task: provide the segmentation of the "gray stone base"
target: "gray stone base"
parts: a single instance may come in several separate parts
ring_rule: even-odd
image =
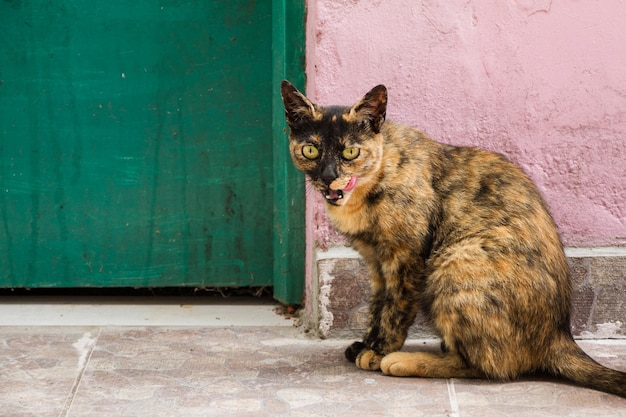
[[[572,308],[572,331],[576,338],[626,338],[626,250],[603,251],[574,249],[566,251],[570,268],[573,287]],[[346,248],[336,248],[319,254],[315,264],[314,283],[311,294],[307,294],[309,306],[309,317],[304,318],[310,330],[317,332],[321,337],[360,338],[366,329],[370,286],[367,268],[356,252]],[[429,338],[437,336],[424,318],[418,316],[410,332],[411,337]]]

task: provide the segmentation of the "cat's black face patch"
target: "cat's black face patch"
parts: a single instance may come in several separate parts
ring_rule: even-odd
[[[321,192],[327,202],[332,205],[342,205],[347,202],[353,189],[362,183],[361,179],[374,175],[374,171],[379,167],[382,155],[382,137],[380,129],[384,116],[384,110],[386,102],[386,90],[381,85],[352,107],[336,106],[321,107],[314,104],[287,82],[283,82],[280,87],[285,109],[286,119],[290,128],[290,150],[295,166],[308,176],[310,184]]]
[[[354,124],[347,121],[344,115],[349,112],[349,108],[336,106],[323,109],[322,117],[318,120],[312,120],[305,126],[292,132],[292,140],[299,142],[303,147],[314,146],[316,157],[307,162],[304,171],[309,177],[312,183],[321,193],[327,202],[336,206],[344,197],[344,191],[335,182],[345,176],[346,166],[352,163],[343,156],[345,149],[361,142],[355,132]]]

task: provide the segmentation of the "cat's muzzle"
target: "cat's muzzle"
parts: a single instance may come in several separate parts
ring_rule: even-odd
[[[327,190],[323,192],[323,194],[327,202],[331,203],[329,204],[337,205],[337,201],[341,200],[345,197],[342,190],[335,190],[328,188]]]

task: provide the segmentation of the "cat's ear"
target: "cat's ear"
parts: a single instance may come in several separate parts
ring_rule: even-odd
[[[368,122],[370,127],[375,133],[379,133],[386,116],[387,94],[387,88],[383,85],[378,85],[372,89],[357,103],[351,108],[350,115],[364,121]]]
[[[285,111],[286,120],[291,129],[297,128],[314,120],[317,120],[321,118],[321,113],[311,101],[310,101],[287,80],[283,80],[281,84],[281,93]]]

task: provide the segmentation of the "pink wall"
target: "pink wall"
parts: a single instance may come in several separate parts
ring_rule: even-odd
[[[626,246],[626,2],[619,0],[552,1],[548,0],[490,1],[308,0],[307,53],[308,96],[320,104],[352,104],[373,86],[383,82],[389,89],[388,118],[415,126],[441,141],[461,145],[475,145],[503,153],[521,165],[536,182],[550,206],[566,246]],[[309,227],[309,243],[324,247],[341,241],[330,228],[318,195],[308,195],[308,216],[316,220]]]

